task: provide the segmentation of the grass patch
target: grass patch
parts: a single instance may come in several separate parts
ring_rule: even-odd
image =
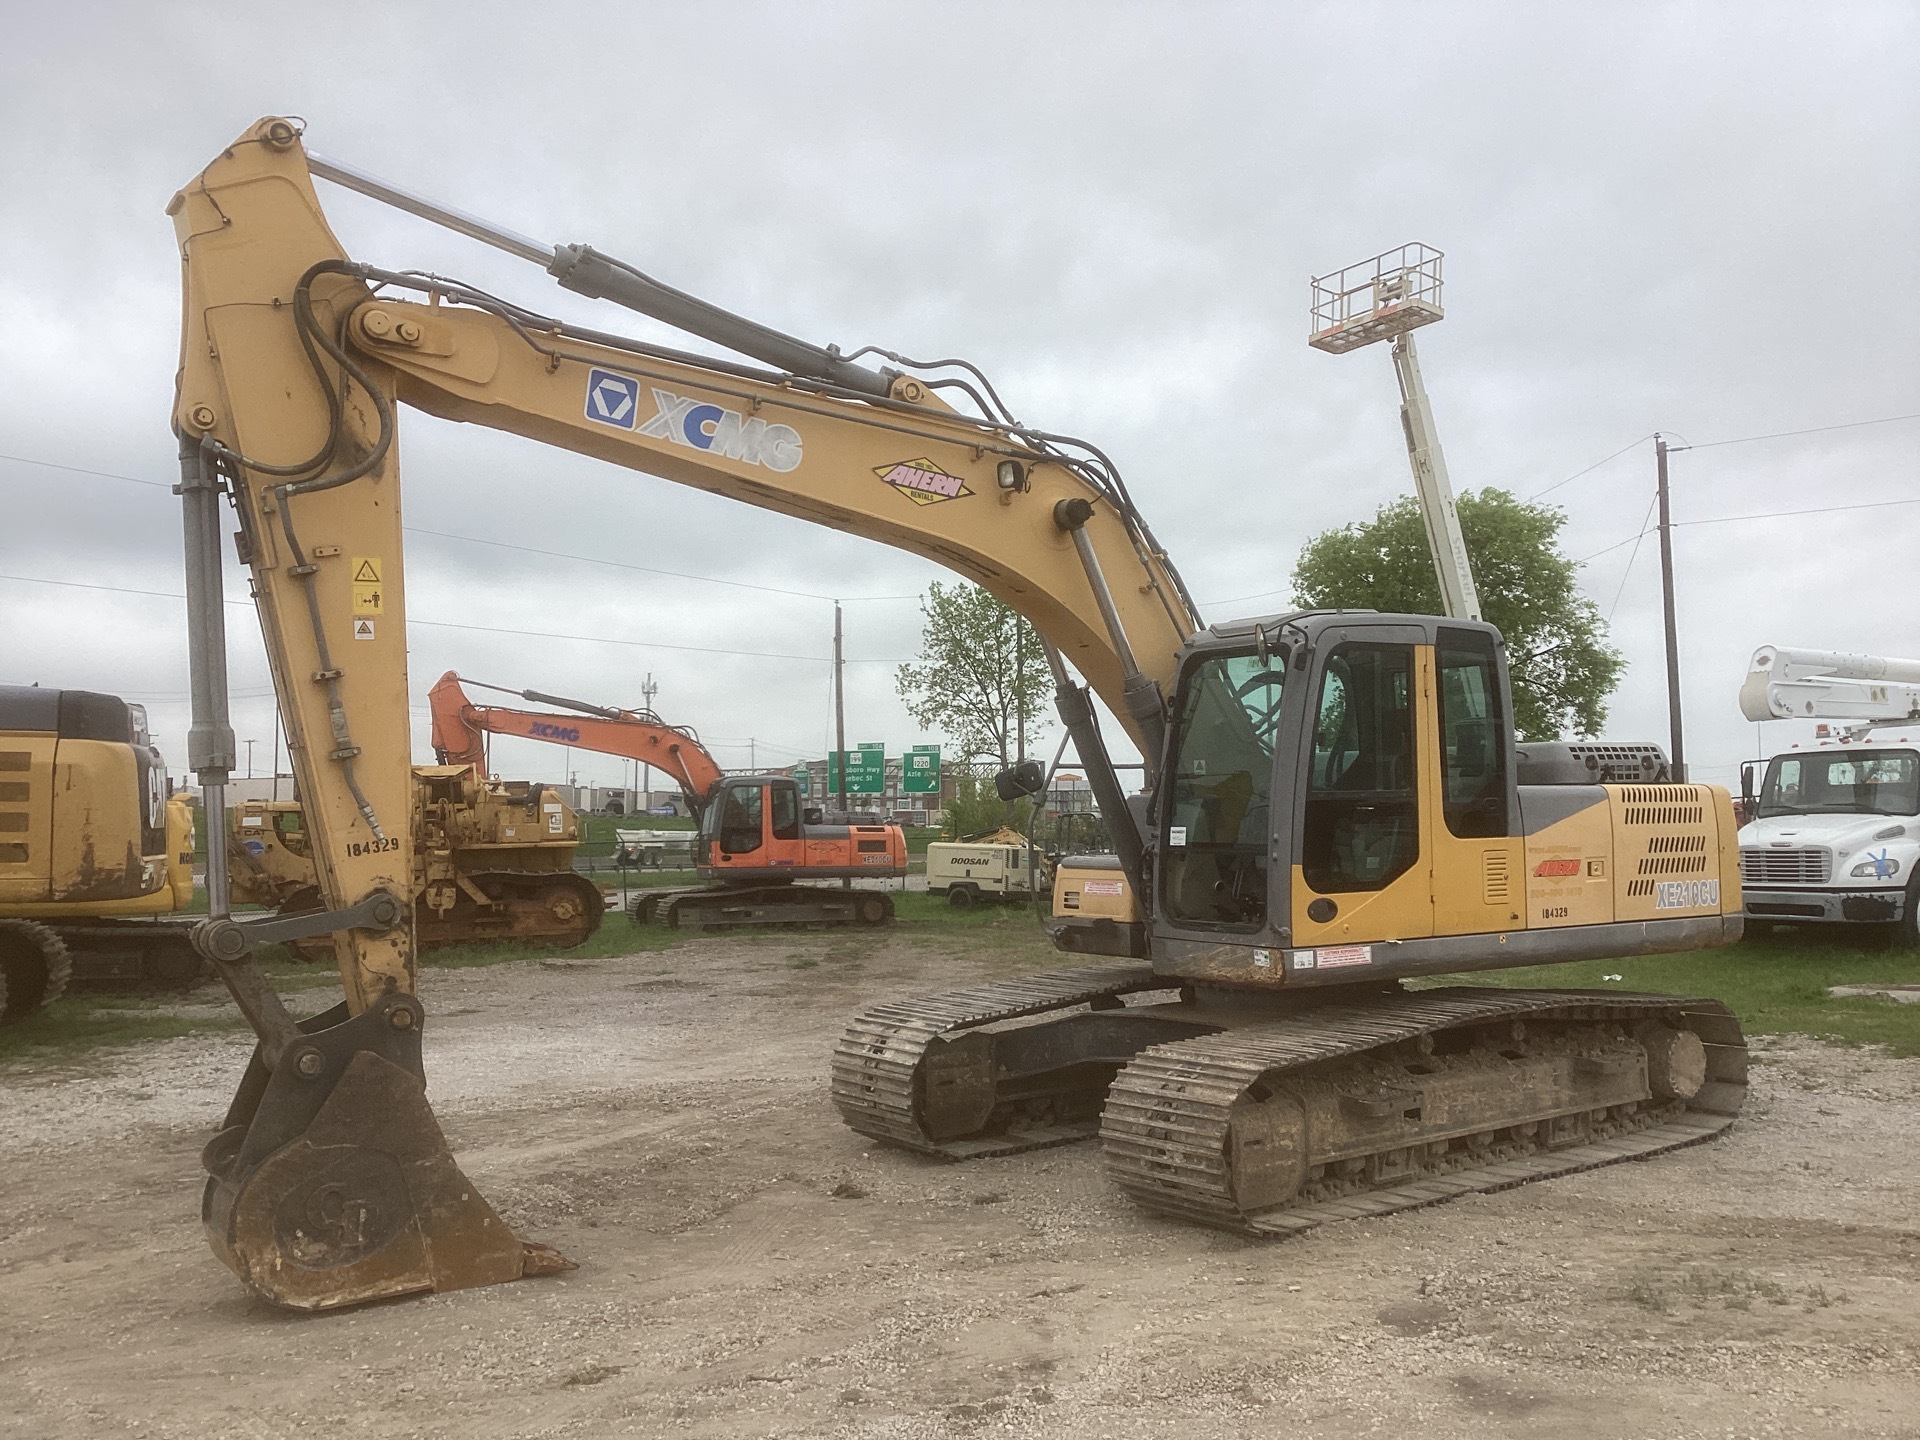
[[[526,959],[587,960],[618,957],[665,950],[688,940],[690,935],[660,926],[634,926],[623,913],[609,911],[598,930],[581,945],[561,950],[549,943],[532,941],[500,941],[436,948],[420,956],[421,968],[433,969],[484,967]]]
[[[0,1028],[0,1066],[9,1061],[59,1061],[71,1059],[100,1048],[119,1047],[209,1033],[231,1033],[246,1029],[245,1021],[222,995],[220,1003],[204,1005],[190,1002],[188,1008],[205,1013],[180,1013],[180,997],[121,996],[74,994]]]
[[[1835,998],[1826,994],[1830,985],[1920,983],[1920,952],[1862,948],[1854,937],[1752,937],[1730,947],[1685,953],[1485,972],[1416,982],[1422,985],[1469,983],[1521,988],[1559,988],[1684,993],[1723,999],[1736,1013],[1749,1034],[1797,1033],[1849,1045],[1877,1044],[1899,1057],[1920,1056],[1920,1005],[1903,1005],[1870,998]]]
[[[1668,1275],[1635,1278],[1615,1294],[1617,1299],[1663,1315],[1683,1304],[1697,1311],[1712,1308],[1751,1311],[1756,1301],[1775,1307],[1797,1307],[1807,1312],[1849,1302],[1848,1294],[1830,1292],[1821,1284],[1790,1286],[1740,1270],[1694,1267],[1678,1278]]]

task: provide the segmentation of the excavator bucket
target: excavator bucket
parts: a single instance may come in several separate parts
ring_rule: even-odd
[[[344,1003],[299,1025],[300,1036],[282,1050],[271,1070],[257,1047],[222,1129],[206,1147],[203,1219],[214,1252],[252,1289],[275,1304],[306,1310],[330,1309],[424,1292],[460,1289],[575,1268],[555,1250],[519,1239],[458,1168],[426,1099],[421,1057],[422,1005],[411,995],[391,994],[352,1018]]]

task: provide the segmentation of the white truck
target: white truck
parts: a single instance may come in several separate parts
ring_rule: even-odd
[[[971,841],[930,843],[927,853],[927,878],[929,894],[945,895],[951,908],[964,909],[977,905],[1032,900],[1036,894],[1051,890],[1051,872],[1046,860],[1031,849],[1025,837],[1014,831],[1005,830]]]
[[[1920,739],[1920,662],[1858,654],[1765,647],[1756,652],[1741,691],[1741,708],[1749,720],[1797,719],[1842,722],[1807,744],[1742,767],[1743,826],[1739,839],[1745,912],[1750,922],[1888,926],[1903,947],[1920,946],[1920,751],[1908,742]]]

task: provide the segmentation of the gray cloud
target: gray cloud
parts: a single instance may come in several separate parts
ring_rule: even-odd
[[[1456,485],[1539,490],[1658,427],[1700,442],[1920,410],[1913,278],[1920,27],[1910,6],[965,6],[336,5],[300,18],[254,6],[73,5],[11,10],[0,70],[0,157],[11,183],[0,243],[0,451],[166,482],[179,298],[165,198],[260,113],[304,114],[315,147],[523,231],[596,244],[712,299],[809,338],[975,358],[1025,419],[1095,438],[1114,457],[1202,600],[1284,590],[1298,545],[1318,529],[1365,516],[1408,488],[1385,355],[1322,356],[1305,348],[1306,277],[1413,237],[1448,250],[1449,316],[1421,345]],[[822,594],[910,595],[938,572],[910,556],[513,439],[409,416],[405,441],[410,522],[433,529]],[[1913,654],[1920,646],[1905,605],[1920,506],[1680,530],[1677,543],[1691,747],[1704,776],[1722,779],[1757,740],[1732,701],[1748,653],[1768,640]],[[703,647],[825,655],[832,611],[821,603],[419,537],[409,571],[415,618]],[[827,740],[826,666],[419,627],[412,636],[416,685],[453,666],[505,681],[630,702],[651,669],[665,710],[714,738],[815,751]],[[4,675],[150,697],[172,756],[184,756],[184,645],[177,602],[0,581]],[[0,462],[0,571],[169,592],[179,588],[177,501],[160,490]],[[1674,458],[1676,515],[1683,520],[1920,495],[1920,423],[1689,452]],[[652,335],[645,323],[563,295],[533,269],[329,188],[322,199],[352,254],[380,264],[441,269],[556,313]],[[1632,661],[1613,733],[1665,734],[1652,541],[1595,557],[1585,576]],[[1561,490],[1572,554],[1597,552],[1636,531],[1652,488],[1645,445]],[[850,669],[854,737],[918,742],[882,663]],[[917,643],[912,603],[850,605],[849,652],[865,661],[905,658]],[[264,742],[272,725],[258,640],[232,611],[240,725]]]

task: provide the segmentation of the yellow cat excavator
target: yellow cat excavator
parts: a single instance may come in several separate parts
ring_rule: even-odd
[[[93,985],[189,988],[206,968],[181,917],[193,900],[193,814],[186,794],[170,794],[165,766],[149,735],[144,708],[112,694],[0,684],[0,1022],[15,1020],[59,999],[70,981]]]
[[[1061,715],[1116,842],[1110,862],[1062,870],[1057,923],[1063,942],[1107,958],[1064,971],[879,1007],[856,1019],[833,1057],[833,1098],[862,1133],[951,1159],[1099,1135],[1110,1175],[1152,1210],[1259,1235],[1437,1200],[1694,1143],[1729,1124],[1745,1090],[1741,1029],[1720,1003],[1669,996],[1403,985],[1413,977],[1724,944],[1741,929],[1734,823],[1724,790],[1665,782],[1654,754],[1515,744],[1501,637],[1477,621],[1361,612],[1284,614],[1205,625],[1109,460],[1095,446],[1018,422],[974,367],[814,347],[696,300],[589,246],[540,244],[313,154],[295,121],[268,117],[240,136],[171,202],[186,284],[177,402],[195,715],[189,748],[218,828],[234,750],[226,715],[220,565],[229,506],[290,734],[325,910],[313,916],[240,921],[228,912],[224,836],[209,837],[210,916],[197,936],[260,1037],[224,1127],[207,1147],[204,1216],[214,1249],[259,1295],[315,1309],[549,1272],[569,1262],[516,1236],[459,1171],[424,1097],[413,951],[399,408],[501,429],[897,546],[949,566],[1022,612],[1045,638]],[[315,176],[371,195],[540,265],[568,289],[629,307],[747,357],[720,361],[562,322],[453,280],[350,260],[325,223]],[[295,1024],[249,956],[261,940],[335,934],[345,999],[333,1012]],[[1144,794],[1125,795],[1097,724],[1096,695],[1126,729],[1148,765]]]

